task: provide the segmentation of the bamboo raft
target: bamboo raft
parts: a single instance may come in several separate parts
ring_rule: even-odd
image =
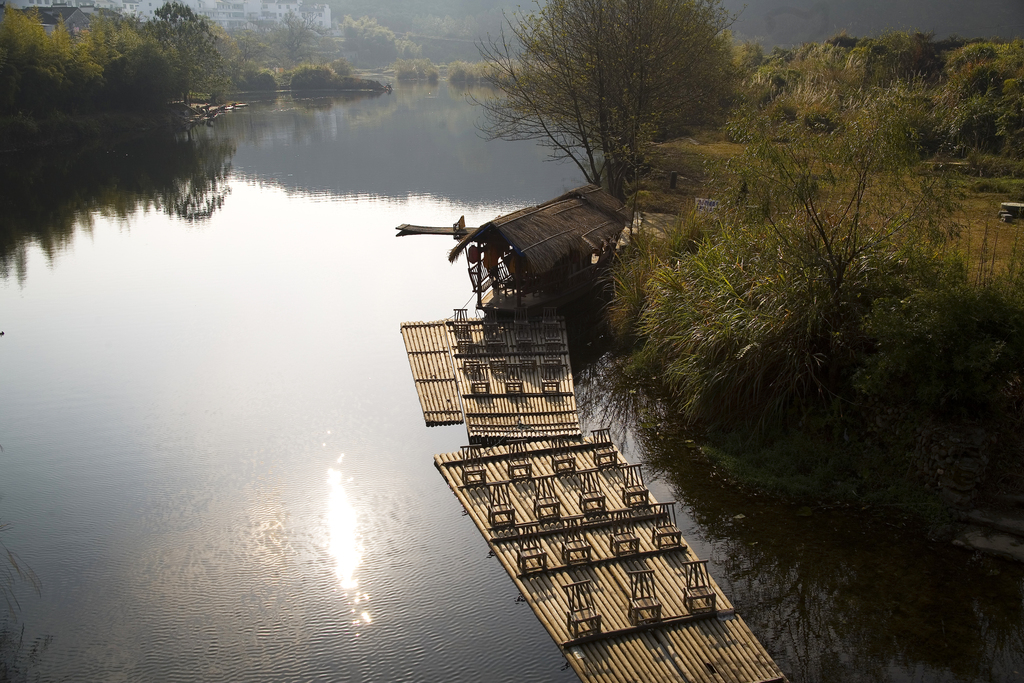
[[[443,321],[403,323],[401,328],[426,426],[466,423],[470,443],[490,443],[510,438],[540,438],[546,436],[577,436],[581,434],[570,367],[564,321],[550,312],[542,319],[496,321],[467,318],[465,309],[458,309],[452,319]]]
[[[544,319],[501,323],[466,319],[464,310],[451,320],[401,325],[426,422],[452,418],[457,404],[463,412],[471,442],[456,452],[434,455],[435,465],[525,599],[583,683],[631,683],[637,681],[723,683],[781,683],[787,679],[736,612],[730,601],[687,545],[676,525],[673,503],[658,503],[645,485],[640,466],[627,463],[605,428],[584,436],[579,428],[563,320],[547,310]]]

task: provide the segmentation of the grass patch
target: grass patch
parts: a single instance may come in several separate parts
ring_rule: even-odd
[[[967,189],[971,192],[977,194],[995,194],[1004,195],[1006,199],[1013,201],[1024,201],[1024,180],[1008,178],[987,178],[973,181],[969,184]]]
[[[711,168],[713,164],[742,154],[743,146],[729,141],[722,130],[715,128],[693,130],[691,135],[664,142],[655,146],[651,159],[652,168],[641,181],[638,189],[642,191],[639,209],[645,212],[685,215],[693,209],[695,197],[705,197]],[[672,171],[676,173],[676,188],[669,188]]]

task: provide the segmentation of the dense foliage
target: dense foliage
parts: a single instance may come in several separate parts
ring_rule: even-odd
[[[0,62],[0,115],[20,114],[38,116],[58,111],[76,113],[107,109],[153,109],[176,97],[188,98],[194,92],[210,92],[222,86],[222,59],[214,44],[214,32],[205,19],[197,16],[187,7],[176,3],[163,6],[155,20],[143,25],[127,20],[93,19],[90,30],[74,38],[61,25],[48,36],[36,17],[8,7],[0,27],[0,52],[5,56]]]
[[[1011,176],[1019,172],[1022,97],[1015,84],[1024,74],[1024,42],[934,41],[928,35],[896,33],[865,41],[842,37],[764,56],[754,44],[738,47],[735,60],[748,74],[741,103],[727,129],[744,151],[718,168],[708,192],[722,201],[716,214],[684,217],[668,234],[636,238],[616,269],[612,316],[621,338],[632,344],[631,367],[642,376],[659,376],[684,424],[716,433],[733,460],[773,453],[758,468],[782,453],[795,453],[792,473],[805,467],[808,455],[817,448],[823,461],[837,454],[854,480],[888,467],[898,479],[933,457],[923,449],[933,424],[960,431],[981,429],[993,439],[985,452],[1006,467],[1021,469],[1017,450],[1024,419],[1024,284],[1016,243],[979,267],[963,249],[971,226],[958,220],[963,179],[940,173],[934,159],[977,174],[983,166]]]
[[[10,141],[39,130],[41,121],[46,129],[68,124],[62,117],[109,112],[150,112],[162,109],[169,101],[219,97],[230,91],[270,91],[294,85],[299,88],[343,88],[353,86],[351,65],[339,55],[343,44],[325,36],[308,21],[291,15],[270,29],[245,29],[230,35],[181,3],[169,3],[157,10],[155,19],[144,23],[125,17],[92,16],[89,29],[73,36],[61,25],[48,35],[35,14],[7,8],[0,26],[0,139]],[[354,41],[358,43],[376,24],[369,20],[360,20]]]
[[[876,38],[856,39],[841,35],[822,43],[811,43],[790,50],[776,49],[765,58],[753,45],[745,47],[741,59],[752,71],[747,92],[752,105],[793,118],[817,119],[824,125],[835,100],[854,90],[900,83],[916,85],[912,121],[924,152],[963,155],[970,153],[997,153],[1016,159],[1024,159],[1024,41],[1000,42],[951,38],[937,42],[930,34],[891,32]]]
[[[746,153],[731,164],[728,187],[734,204],[723,210],[722,219],[693,242],[691,250],[657,264],[646,275],[642,305],[632,323],[645,341],[647,357],[660,359],[661,370],[690,419],[704,424],[777,423],[797,404],[827,405],[846,395],[850,378],[871,342],[860,323],[877,297],[905,295],[919,258],[908,247],[925,248],[939,238],[933,224],[942,211],[934,179],[908,176],[914,149],[899,90],[890,90],[857,99],[836,114],[830,131],[808,128],[800,123],[760,116],[739,117],[732,126],[746,143]]]

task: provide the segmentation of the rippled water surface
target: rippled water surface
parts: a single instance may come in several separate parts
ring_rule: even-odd
[[[0,517],[13,525],[3,539],[40,577],[41,597],[20,593],[26,638],[53,636],[31,671],[45,680],[110,681],[424,680],[571,680],[555,647],[505,576],[433,467],[431,454],[459,447],[463,428],[424,428],[399,331],[400,321],[446,317],[470,298],[465,268],[447,263],[450,238],[393,236],[399,223],[450,224],[464,214],[471,225],[580,184],[572,169],[548,163],[536,147],[484,142],[474,128],[476,109],[443,91],[411,88],[387,98],[258,103],[178,142],[144,141],[83,153],[59,181],[93,187],[6,201],[25,232],[5,237],[6,277],[0,290],[0,369],[4,390],[0,394]],[[479,648],[502,644],[485,658]]]
[[[528,143],[484,142],[475,131],[476,109],[443,86],[400,88],[389,97],[258,102],[186,137],[142,140],[100,148],[3,158],[0,233],[0,519],[13,525],[2,539],[39,575],[41,595],[19,590],[25,644],[15,657],[19,671],[41,681],[575,681],[551,642],[434,469],[431,456],[464,443],[464,427],[424,428],[398,328],[400,321],[443,318],[471,299],[464,266],[447,264],[450,238],[393,236],[399,223],[449,225],[464,214],[469,225],[558,194],[582,182],[574,167],[545,162],[543,150]],[[1015,680],[1022,665],[1020,570],[873,533],[840,517],[805,519],[722,488],[699,467],[654,486],[656,497],[684,501],[683,531],[780,664],[796,681]],[[603,383],[598,337],[573,346],[586,406],[620,400]],[[616,426],[631,456],[657,462],[666,449],[654,436]]]

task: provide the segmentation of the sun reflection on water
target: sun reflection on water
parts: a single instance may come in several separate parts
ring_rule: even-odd
[[[342,483],[342,472],[329,467],[328,472],[329,495],[327,519],[329,533],[328,552],[336,561],[336,574],[343,589],[352,590],[358,588],[358,582],[355,577],[355,572],[362,559],[362,545],[357,533],[357,516],[356,511],[349,501]],[[339,464],[344,457],[343,453],[338,459]]]

